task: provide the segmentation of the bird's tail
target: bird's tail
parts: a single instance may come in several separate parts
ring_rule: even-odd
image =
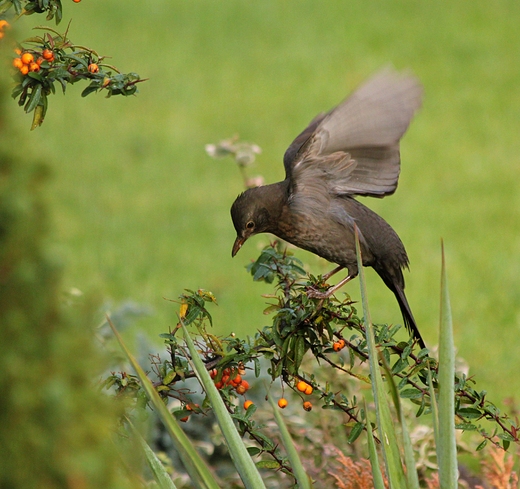
[[[417,339],[419,344],[421,348],[427,348],[417,326],[406,297],[404,291],[401,287],[397,286],[393,290],[401,310],[405,326],[412,335]]]
[[[387,286],[395,295],[402,314],[404,323],[407,329],[418,341],[421,348],[426,348],[424,341],[420,333],[414,318],[410,307],[404,292],[404,279],[400,268],[390,271],[385,268],[373,266],[374,268],[381,277]]]

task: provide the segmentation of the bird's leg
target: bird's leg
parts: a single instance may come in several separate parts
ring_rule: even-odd
[[[307,292],[307,296],[311,298],[315,298],[322,299],[328,298],[336,292],[340,288],[356,276],[357,275],[349,275],[335,285],[331,287],[324,292],[321,292],[311,288]],[[338,271],[337,269],[333,270],[334,273]]]
[[[346,267],[340,266],[338,266],[326,274],[322,276],[322,278],[325,282],[332,276]]]

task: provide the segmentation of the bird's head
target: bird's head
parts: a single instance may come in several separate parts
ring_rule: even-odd
[[[270,213],[267,207],[270,203],[267,187],[257,187],[248,190],[238,196],[231,208],[231,215],[237,235],[232,251],[233,258],[248,238],[256,234],[269,231],[270,227]]]

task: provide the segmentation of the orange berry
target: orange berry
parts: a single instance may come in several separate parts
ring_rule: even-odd
[[[238,373],[232,380],[232,382],[238,385],[242,382],[242,378]]]
[[[25,52],[21,57],[22,62],[26,65],[28,65],[32,62],[34,61],[34,55],[28,52]]]
[[[236,387],[236,392],[241,395],[246,394],[244,393],[248,390],[241,384]]]
[[[338,352],[342,350],[345,346],[346,345],[345,340],[341,339],[339,340],[333,344],[333,347],[334,351]]]
[[[278,400],[278,406],[282,409],[283,409],[288,406],[288,401],[284,398],[282,398]]]
[[[22,53],[22,50],[18,48],[15,48],[14,51],[19,57]]]
[[[307,395],[311,395],[313,391],[313,387],[310,385],[308,385],[304,392]]]
[[[19,58],[15,58],[12,63],[15,68],[20,69],[23,65],[23,63],[21,59]]]
[[[223,386],[224,385],[222,381],[217,382],[215,383],[215,387],[220,390]]]
[[[241,385],[240,383],[240,387],[243,387],[246,391],[250,389],[250,385],[246,380],[242,380]]]
[[[28,66],[24,64],[20,69],[20,71],[22,74],[23,75],[27,75],[29,71],[29,67]]]
[[[250,406],[254,404],[251,400],[247,400],[245,401],[243,406],[246,411]]]
[[[6,28],[10,27],[8,22],[5,19],[1,19],[0,22],[0,30],[4,30],[2,29]]]
[[[309,411],[311,411],[313,406],[312,407],[312,403],[308,401],[305,401],[303,404],[303,406],[304,410]]]
[[[229,375],[223,375],[222,380],[222,382],[224,385],[228,385],[229,383]]]
[[[179,419],[181,420],[179,421],[183,422],[187,422],[189,420],[189,416],[187,416]]]
[[[47,60],[49,60],[54,57],[53,53],[54,52],[49,49],[44,49],[42,53],[43,58]]]
[[[93,63],[90,63],[88,67],[88,71],[91,73],[98,73],[99,71],[99,66],[97,64]]]
[[[34,72],[36,72],[40,70],[40,65],[38,63],[32,62],[29,66],[29,71]]]
[[[73,0],[74,3],[80,3],[81,0]]]
[[[37,64],[40,65],[46,60],[44,58],[40,56],[36,61]]]
[[[307,389],[308,385],[307,383],[303,381],[299,381],[296,387],[298,391],[303,392]]]
[[[210,370],[210,376],[213,380],[217,375],[217,369],[213,368],[215,369]]]

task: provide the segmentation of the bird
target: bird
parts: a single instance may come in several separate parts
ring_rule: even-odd
[[[347,269],[348,276],[324,292],[311,289],[306,293],[311,297],[328,298],[340,287],[358,275],[355,239],[356,227],[358,233],[363,266],[373,268],[396,297],[406,328],[423,349],[425,345],[404,292],[405,285],[403,270],[409,268],[409,260],[403,243],[392,227],[380,216],[357,200],[357,196],[383,197],[395,193],[400,172],[400,141],[422,103],[423,87],[413,74],[386,67],[375,74],[356,89],[344,101],[328,112],[317,115],[289,146],[284,155],[285,179],[279,182],[249,189],[239,195],[231,206],[231,216],[237,234],[232,250],[233,258],[248,238],[260,233],[270,233],[298,247],[311,252],[338,266],[322,277],[326,280],[342,269]]]

